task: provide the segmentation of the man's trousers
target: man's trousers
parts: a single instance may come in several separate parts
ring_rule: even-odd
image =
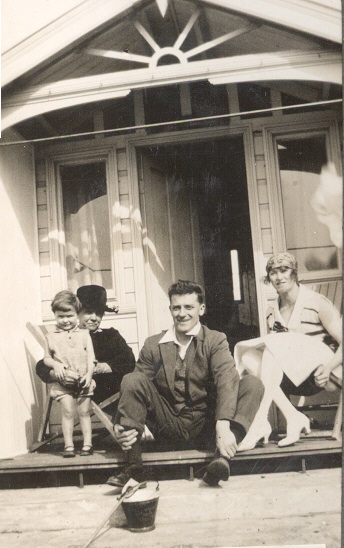
[[[207,413],[207,409],[190,408],[186,407],[179,413],[160,395],[154,384],[147,376],[140,372],[132,372],[123,378],[121,386],[121,395],[115,421],[127,429],[136,429],[142,435],[146,423],[156,439],[164,439],[172,441],[188,441],[193,440],[199,436],[205,424]],[[252,375],[245,375],[240,381],[235,415],[230,421],[231,429],[235,435],[238,443],[244,438],[252,422],[259,407],[264,391],[261,381]]]

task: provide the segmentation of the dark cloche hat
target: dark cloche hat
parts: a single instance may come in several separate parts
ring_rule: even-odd
[[[97,310],[104,312],[113,312],[117,313],[119,309],[115,306],[111,307],[107,306],[107,293],[105,288],[101,286],[97,285],[85,285],[77,288],[77,295],[84,309],[95,311]]]

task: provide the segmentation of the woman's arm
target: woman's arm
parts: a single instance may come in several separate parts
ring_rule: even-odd
[[[320,322],[329,334],[341,345],[342,339],[342,319],[338,310],[327,298],[323,298],[320,302],[319,311],[318,313]]]
[[[43,359],[36,364],[36,373],[38,376],[44,383],[49,384],[57,381],[54,370],[44,364]],[[76,382],[79,378],[79,374],[68,368],[65,372],[65,376],[63,381],[60,381],[63,386],[68,387],[74,387]]]
[[[326,330],[337,342],[339,344],[338,348],[329,361],[325,364],[320,365],[315,372],[315,381],[318,386],[323,387],[326,385],[329,380],[331,372],[337,367],[342,364],[342,319],[338,311],[331,302],[326,299],[321,299],[319,310],[319,319]]]
[[[58,361],[53,358],[53,353],[50,347],[48,339],[46,339],[45,342],[44,356],[43,361],[45,365],[51,369],[55,370],[54,371],[55,376],[58,381],[63,380],[65,376],[65,372],[68,367],[64,364]]]

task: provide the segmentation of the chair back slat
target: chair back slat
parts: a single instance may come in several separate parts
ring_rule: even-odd
[[[29,322],[27,322],[26,326],[27,328],[34,337],[38,343],[42,346],[43,350],[45,347],[45,338],[49,331],[46,325],[35,325]]]
[[[324,282],[309,283],[305,283],[306,287],[308,287],[314,291],[319,293],[323,295],[329,299],[340,312],[342,314],[343,309],[342,296],[342,283],[340,279],[336,280],[332,280]]]

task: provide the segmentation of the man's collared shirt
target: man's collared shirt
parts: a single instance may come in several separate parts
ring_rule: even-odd
[[[170,342],[174,342],[178,347],[178,352],[181,359],[184,360],[187,351],[194,337],[198,335],[202,326],[199,321],[186,335],[191,337],[187,344],[183,345],[178,341],[174,326],[167,330],[166,332],[160,340],[158,344],[162,344]]]

